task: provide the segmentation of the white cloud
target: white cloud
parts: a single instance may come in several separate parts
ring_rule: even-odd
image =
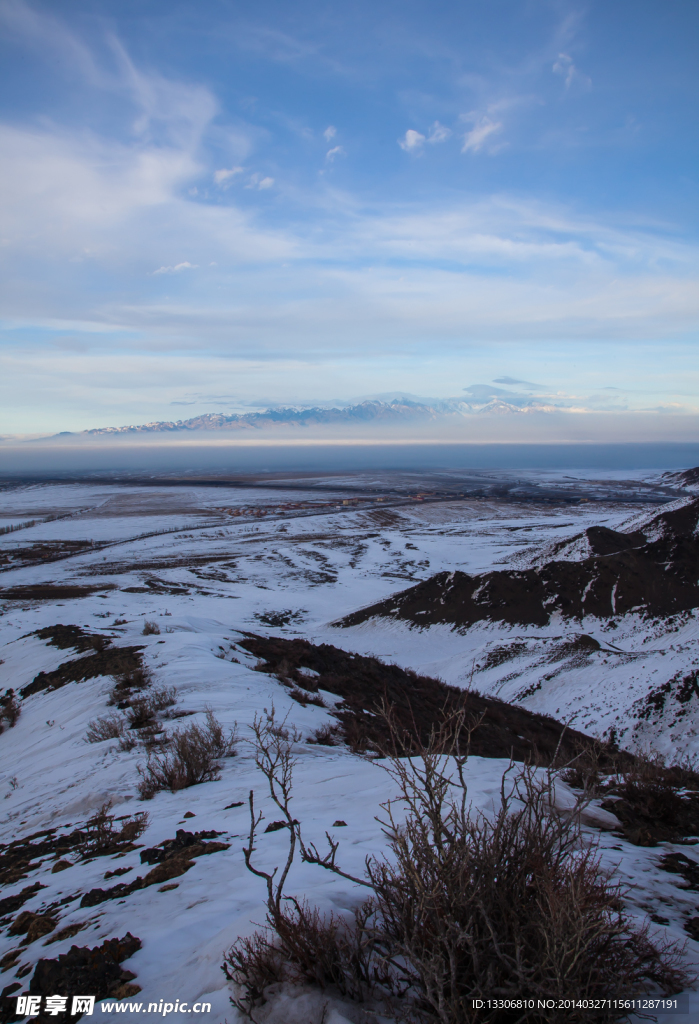
[[[326,159],[332,162],[336,157],[341,155],[345,155],[345,151],[342,146],[338,145],[329,150],[326,154]]]
[[[502,130],[503,126],[501,122],[495,122],[485,115],[476,120],[472,129],[465,134],[461,152],[479,152],[490,137]]]
[[[571,57],[565,53],[559,53],[558,60],[552,65],[552,71],[564,77],[565,87],[568,90],[574,86],[583,91],[589,90],[592,84],[591,79],[577,69]]]
[[[213,178],[215,183],[218,185],[223,185],[238,174],[243,173],[244,169],[242,166],[235,166],[229,169],[220,169],[214,172]]]
[[[420,152],[425,142],[425,136],[416,130],[408,129],[403,138],[397,141],[399,145],[405,152]]]
[[[330,124],[323,133],[324,138],[328,142],[336,136],[336,128]]]
[[[431,144],[440,143],[447,140],[452,135],[452,131],[438,121],[435,121],[431,127],[426,141]]]
[[[168,273],[176,273],[186,269],[195,269],[199,266],[186,261],[173,266],[163,266],[153,272],[156,275]]]
[[[244,187],[247,189],[266,190],[270,188],[274,185],[275,181],[274,177],[264,176],[257,172],[255,172],[250,178],[248,184]]]

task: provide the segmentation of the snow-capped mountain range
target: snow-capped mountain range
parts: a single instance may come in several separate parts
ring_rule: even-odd
[[[327,407],[323,405],[281,407],[246,413],[205,413],[183,420],[150,422],[145,424],[94,428],[80,432],[81,435],[119,435],[163,433],[182,431],[248,431],[279,427],[305,427],[325,425],[401,424],[406,422],[461,418],[474,414],[516,414],[552,411],[560,407],[529,396],[486,387],[475,386],[469,389],[469,398],[412,400],[407,398],[396,398],[389,400],[366,400],[355,404]]]

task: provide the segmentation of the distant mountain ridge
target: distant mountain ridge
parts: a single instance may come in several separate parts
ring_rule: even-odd
[[[699,498],[685,498],[658,513],[628,522],[626,529],[615,530],[596,525],[560,544],[552,559],[541,565],[523,570],[493,570],[476,576],[460,571],[444,571],[377,604],[356,611],[335,624],[345,627],[360,625],[372,619],[387,618],[406,621],[411,627],[423,628],[442,623],[461,630],[483,622],[497,622],[512,626],[547,626],[554,615],[581,622],[589,616],[607,620],[633,613],[648,617],[673,615],[699,608]]]
[[[514,393],[503,399],[504,391],[494,396],[491,390],[489,395],[471,395],[468,399],[456,398],[422,402],[405,399],[394,399],[390,401],[369,400],[353,405],[325,408],[316,406],[271,408],[261,412],[233,414],[217,413],[202,414],[185,420],[169,421],[156,421],[139,425],[94,428],[78,432],[82,435],[121,435],[186,431],[254,430],[280,426],[301,427],[328,424],[363,424],[375,422],[397,423],[415,420],[432,420],[463,417],[476,413],[507,414],[550,411],[553,407]]]

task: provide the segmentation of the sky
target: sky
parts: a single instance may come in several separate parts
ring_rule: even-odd
[[[351,402],[394,392],[447,399],[504,381],[534,382],[557,412],[541,428],[544,440],[559,441],[562,421],[581,421],[592,440],[695,440],[699,438],[697,122],[699,8],[694,0],[468,0],[357,0],[352,3],[123,0],[0,1],[0,260],[0,434],[26,435],[318,402]],[[498,440],[518,440],[517,414],[494,429]]]

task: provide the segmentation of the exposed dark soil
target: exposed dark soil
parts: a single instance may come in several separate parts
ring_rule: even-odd
[[[144,581],[144,586],[133,586],[122,588],[124,593],[148,593],[160,595],[180,596],[189,594],[191,590],[184,584],[172,583],[154,578],[149,578]]]
[[[553,560],[542,567],[522,571],[500,570],[473,577],[460,571],[443,572],[383,602],[351,614],[336,624],[348,628],[378,616],[393,617],[421,627],[443,622],[464,628],[483,620],[503,622],[512,625],[546,626],[555,612],[577,620],[589,615],[607,618],[636,610],[651,616],[667,616],[699,606],[699,537],[696,532],[699,519],[699,498],[678,510],[659,513],[646,529],[625,535],[602,527],[590,527],[586,532],[592,555],[579,562]],[[647,536],[661,538],[647,541]]]
[[[568,729],[552,718],[469,691],[463,691],[432,678],[382,662],[375,658],[352,654],[326,644],[314,645],[302,639],[268,638],[249,633],[238,644],[262,660],[259,669],[277,676],[283,682],[310,690],[321,689],[342,697],[345,702],[333,713],[341,721],[347,742],[356,750],[382,750],[390,747],[391,737],[386,722],[375,712],[382,702],[391,706],[398,728],[405,732],[408,748],[416,739],[425,744],[433,728],[439,728],[446,712],[464,708],[470,721],[483,720],[471,736],[471,754],[487,757],[509,757],[549,765],[558,752],[558,760],[564,762],[578,755],[579,751],[598,745],[597,741],[573,729]],[[621,755],[610,746],[601,760],[610,762]],[[317,671],[320,675],[312,680],[301,669]]]
[[[56,541],[52,542],[40,542],[7,551],[0,552],[0,570],[42,563],[48,563],[68,558],[86,551],[93,549],[94,545],[89,541]]]
[[[94,634],[86,633],[79,625],[71,625],[55,624],[35,631],[34,635],[46,641],[48,646],[52,646],[62,649],[74,649],[80,653],[90,650],[101,651],[112,642],[109,636],[101,634]]]
[[[84,585],[54,584],[46,583],[0,589],[0,600],[26,601],[43,600],[63,600],[86,597],[98,592],[102,592],[115,589],[113,585],[92,586]]]
[[[91,655],[63,663],[56,669],[47,673],[42,671],[26,686],[19,691],[23,698],[45,690],[53,691],[71,682],[79,682],[99,676],[129,675],[141,667],[142,646],[132,646],[130,647],[110,647]]]
[[[182,875],[194,865],[194,858],[224,850],[229,848],[229,844],[220,842],[204,842],[221,834],[213,831],[192,833],[179,829],[174,839],[164,841],[160,846],[141,851],[141,863],[156,864],[144,877],[139,876],[130,883],[119,883],[108,889],[97,888],[89,891],[81,899],[80,907],[92,907],[112,899],[122,899],[134,892],[152,885],[160,884],[172,878]]]

